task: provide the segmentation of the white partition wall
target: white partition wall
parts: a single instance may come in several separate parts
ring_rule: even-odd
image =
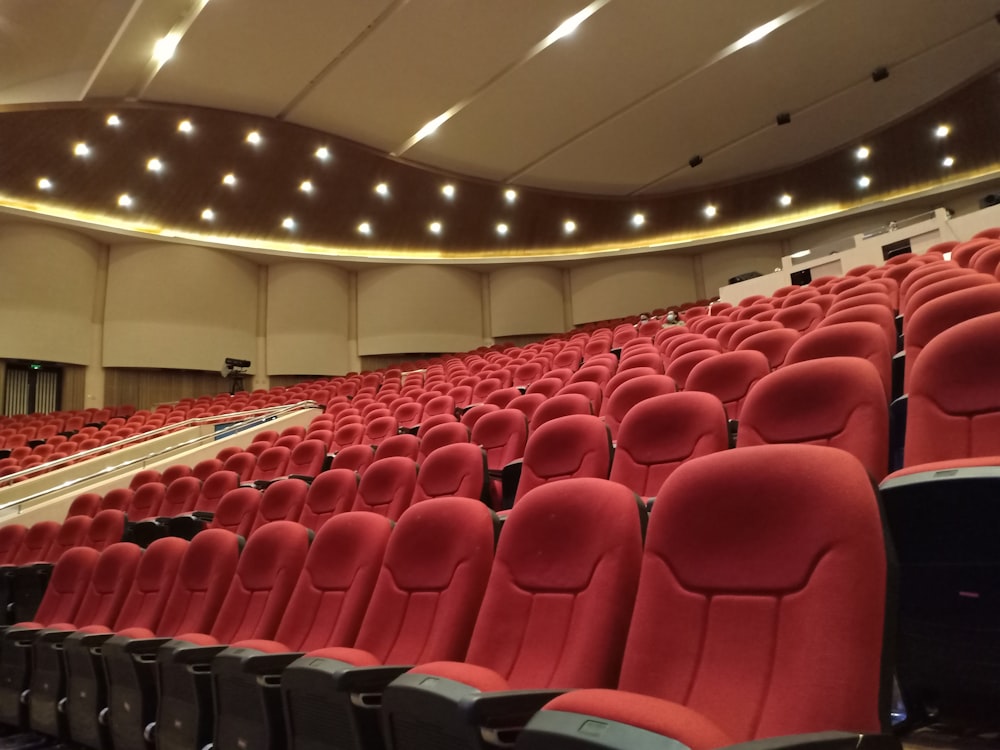
[[[566,330],[570,324],[565,319],[565,304],[563,290],[563,273],[559,268],[519,265],[492,270],[489,275],[491,328],[494,337],[530,334],[556,333]]]
[[[165,368],[200,370],[219,370],[225,357],[255,360],[256,350],[258,291],[258,265],[234,253],[194,246],[167,244],[124,244],[111,247],[109,258],[103,353],[104,367]]]
[[[349,358],[350,273],[331,264],[315,261],[292,261],[273,264],[267,268],[267,309],[266,320],[267,370],[269,375],[337,374],[350,371]]]
[[[360,356],[410,352],[460,352],[477,348],[484,344],[481,275],[476,272],[449,266],[412,264],[408,266],[391,266],[359,271],[357,277],[358,352]]]

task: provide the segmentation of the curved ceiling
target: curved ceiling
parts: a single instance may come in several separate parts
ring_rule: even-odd
[[[649,0],[292,0],[91,0],[85,3],[25,2],[0,4],[0,113],[74,105],[104,117],[117,106],[168,112],[173,123],[186,105],[249,115],[257,122],[287,123],[289,133],[326,133],[355,142],[394,163],[411,164],[489,184],[540,190],[553,196],[640,201],[704,193],[708,188],[795,169],[885,128],[994,69],[1000,61],[999,0]],[[177,44],[171,60],[154,60],[154,43],[166,36]],[[883,67],[889,76],[876,83],[871,73]],[[780,113],[791,118],[787,125],[776,124]]]

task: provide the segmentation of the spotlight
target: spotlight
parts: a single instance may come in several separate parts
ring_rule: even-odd
[[[698,166],[703,163],[703,158],[699,155],[694,155],[688,162],[690,167],[694,168]]]
[[[887,68],[883,66],[879,66],[872,71],[871,75],[873,82],[879,82],[888,78],[889,76],[889,72]]]
[[[779,126],[790,124],[791,120],[791,116],[789,112],[783,112],[776,115],[776,124]]]

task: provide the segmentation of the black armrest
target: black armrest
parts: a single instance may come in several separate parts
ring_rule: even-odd
[[[891,734],[861,734],[846,732],[831,731],[753,740],[728,746],[727,750],[898,750],[902,747],[899,739]]]
[[[412,669],[412,665],[392,665],[365,667],[352,667],[345,663],[346,668],[337,672],[335,676],[337,688],[348,692],[359,693],[380,692],[400,675],[405,673]]]
[[[73,637],[73,641],[79,643],[86,648],[94,648],[100,646],[114,635],[113,631],[106,633],[76,633]]]
[[[210,662],[212,658],[226,649],[227,645],[218,645],[204,646],[186,643],[182,641],[170,641],[159,649],[161,654],[165,653],[170,661],[185,665],[206,664]]]
[[[255,675],[267,675],[278,674],[290,663],[302,656],[304,652],[285,652],[281,653],[258,653],[250,655],[244,659],[242,663],[245,672]]]
[[[508,509],[512,508],[516,494],[522,470],[523,463],[523,459],[519,459],[510,463],[503,467],[501,479],[502,489],[502,509]]]
[[[42,629],[35,640],[36,643],[49,643],[60,644],[77,631],[73,630],[62,630]]]
[[[287,477],[291,479],[296,479],[304,482],[310,484],[315,480],[315,476],[304,475],[300,474],[292,474]]]
[[[461,700],[460,707],[470,721],[477,726],[494,729],[524,726],[527,720],[551,700],[565,693],[565,690],[515,690],[473,694]]]
[[[29,646],[33,644],[38,634],[44,631],[42,628],[25,628],[12,626],[6,630],[3,636],[5,640],[12,641],[15,646]]]
[[[898,470],[903,467],[906,427],[908,411],[908,395],[904,394],[892,402],[889,407],[889,446],[890,452],[888,469],[890,473]]]
[[[192,518],[203,521],[210,522],[214,520],[215,514],[214,512],[204,511],[199,511],[195,510],[189,514]]]

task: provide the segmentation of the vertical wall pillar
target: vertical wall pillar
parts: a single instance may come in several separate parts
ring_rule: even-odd
[[[94,287],[93,304],[90,331],[90,356],[84,371],[84,408],[102,408],[106,406],[117,406],[117,404],[105,404],[105,375],[103,361],[104,322],[108,280],[109,252],[108,246],[101,246],[97,254],[98,264]]]
[[[267,305],[268,265],[261,264],[258,269],[257,308],[256,337],[256,360],[253,364],[254,374],[252,380],[252,389],[267,389],[271,386],[267,366],[267,344],[266,340],[267,320]]]

